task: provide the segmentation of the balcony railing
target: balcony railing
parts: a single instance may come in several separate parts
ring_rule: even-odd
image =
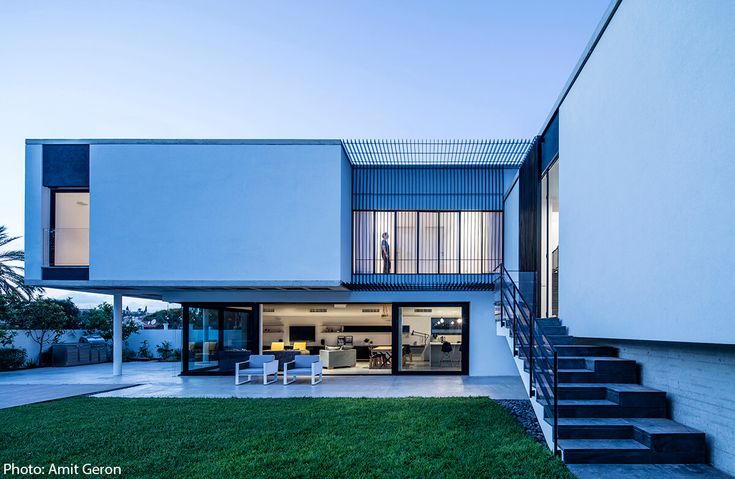
[[[43,229],[44,246],[43,257],[43,266],[48,267],[85,267],[89,266],[89,228],[52,228],[54,229]]]
[[[353,274],[351,283],[346,285],[349,289],[358,290],[468,290],[493,290],[499,274],[483,273],[481,274]]]

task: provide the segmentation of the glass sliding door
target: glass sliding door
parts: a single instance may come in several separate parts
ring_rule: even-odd
[[[541,260],[540,277],[541,317],[553,317],[558,315],[559,265],[559,161],[555,161],[542,178],[541,193]]]
[[[219,334],[220,330],[219,325],[219,308],[210,308],[188,307],[188,371],[214,369],[218,368]]]
[[[418,212],[419,222],[419,273],[424,274],[437,274],[439,271],[438,259],[439,261],[439,224],[438,213],[434,212]]]
[[[459,238],[459,212],[440,212],[439,217],[439,274],[455,274],[459,272],[459,251],[460,247]]]
[[[207,303],[196,305],[184,305],[184,336],[185,346],[182,359],[184,372],[202,372],[224,374],[234,372],[236,362],[244,361],[252,354],[257,354],[259,349],[259,316],[256,312],[257,308],[252,304],[221,304]]]
[[[394,320],[397,324],[394,328],[398,340],[395,348],[394,357],[399,358],[394,363],[394,371],[405,373],[422,373],[435,374],[439,373],[468,374],[468,307],[461,305],[448,305],[440,304],[422,305],[394,305]]]
[[[375,250],[375,264],[374,266],[376,274],[386,274],[395,273],[394,267],[395,241],[395,212],[377,211],[374,212],[375,236],[374,240]]]
[[[374,243],[373,235],[374,229],[374,215],[372,211],[355,211],[353,214],[353,272],[360,274],[373,274],[373,256],[372,252]]]
[[[396,225],[395,272],[401,274],[416,274],[418,266],[418,231],[417,227],[418,217],[418,213],[413,211],[400,211],[396,213]]]

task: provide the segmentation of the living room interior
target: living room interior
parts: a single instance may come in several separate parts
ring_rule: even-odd
[[[324,374],[390,374],[392,366],[392,313],[390,304],[264,304],[262,311],[262,348],[264,354],[277,354],[282,350],[295,350],[302,354],[310,354],[319,355],[324,366]]]
[[[262,353],[280,356],[298,354],[319,355],[326,375],[352,374],[391,374],[394,369],[403,372],[460,372],[462,368],[462,344],[463,312],[460,306],[402,306],[398,308],[399,346],[393,348],[393,320],[393,304],[264,304],[262,308]]]

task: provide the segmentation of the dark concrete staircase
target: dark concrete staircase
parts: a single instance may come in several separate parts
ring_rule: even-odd
[[[638,366],[635,361],[618,358],[616,348],[604,346],[577,344],[558,319],[543,319],[536,323],[558,351],[558,444],[565,463],[678,464],[706,463],[705,434],[668,419],[668,405],[665,392],[639,385]],[[545,404],[545,420],[553,425],[553,404]],[[526,359],[526,370],[530,363]]]

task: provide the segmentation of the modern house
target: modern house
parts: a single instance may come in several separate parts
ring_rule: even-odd
[[[322,349],[338,371],[356,374],[417,374],[522,375],[552,448],[561,450],[567,462],[709,462],[735,474],[735,335],[729,298],[735,286],[735,205],[728,190],[735,181],[733,126],[735,122],[735,3],[710,1],[673,3],[615,0],[607,12],[537,137],[526,140],[428,141],[345,140],[26,140],[26,281],[32,285],[114,294],[118,338],[123,295],[160,299],[184,305],[183,374],[227,374],[243,350]],[[121,372],[121,350],[116,349],[115,373]],[[121,223],[136,234],[120,234]]]
[[[183,374],[229,374],[240,352],[287,348],[298,342],[313,350],[350,343],[356,356],[348,358],[351,373],[426,373],[488,375],[516,374],[504,339],[495,335],[495,296],[491,294],[502,260],[503,198],[531,144],[527,140],[418,142],[314,140],[31,140],[27,141],[27,247],[26,282],[47,286],[159,299],[184,305]],[[136,234],[120,234],[118,224],[124,224]]]

